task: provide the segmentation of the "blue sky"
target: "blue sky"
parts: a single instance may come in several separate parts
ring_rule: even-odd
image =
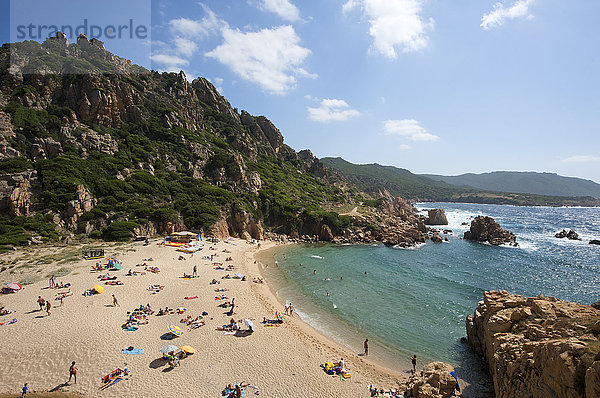
[[[208,0],[200,2],[185,0],[153,0],[152,5],[152,36],[148,43],[123,48],[123,43],[107,43],[107,49],[156,70],[184,70],[190,80],[200,75],[211,80],[234,107],[268,117],[282,130],[286,143],[297,150],[309,148],[318,156],[340,156],[355,163],[378,163],[406,168],[416,173],[455,174],[498,170],[545,171],[600,181],[600,40],[600,2],[584,0],[394,0]],[[136,13],[131,9],[119,14]]]

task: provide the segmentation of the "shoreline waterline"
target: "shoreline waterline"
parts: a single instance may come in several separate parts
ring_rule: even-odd
[[[296,308],[297,318],[317,333],[335,344],[340,345],[360,356],[366,361],[380,366],[391,372],[398,372],[408,376],[411,372],[412,366],[409,357],[411,353],[399,351],[387,346],[376,338],[370,336],[366,336],[357,329],[353,328],[341,319],[329,319],[330,327],[323,325],[316,324],[311,318],[307,316],[306,312],[318,312],[323,319],[332,315],[325,312],[294,288],[289,280],[284,281],[285,277],[279,268],[274,257],[277,254],[283,254],[292,247],[299,244],[287,244],[276,246],[257,252],[255,256],[260,273],[269,287],[270,292],[282,308],[289,302],[293,303]],[[283,297],[278,293],[285,288],[293,288],[292,299]],[[362,354],[364,337],[369,339],[369,354],[366,358]],[[436,361],[436,358],[418,358],[420,367],[429,362]],[[342,331],[337,335],[332,334],[332,324],[335,329]],[[299,307],[298,300],[302,303]]]

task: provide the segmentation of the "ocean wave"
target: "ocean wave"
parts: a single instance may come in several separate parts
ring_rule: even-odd
[[[426,243],[419,243],[414,246],[408,247],[404,247],[397,245],[392,246],[393,249],[408,250],[416,250],[426,245]]]
[[[311,258],[321,259],[325,258],[324,257],[317,255],[310,255]]]

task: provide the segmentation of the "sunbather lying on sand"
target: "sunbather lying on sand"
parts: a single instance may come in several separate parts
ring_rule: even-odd
[[[13,312],[4,308],[6,307],[1,307],[0,310],[0,316],[8,315],[9,314]]]

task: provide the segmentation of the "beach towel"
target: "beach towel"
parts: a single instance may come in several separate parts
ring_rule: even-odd
[[[127,331],[134,331],[138,330],[138,328],[134,326],[132,326],[128,328],[125,328],[122,330]]]
[[[1,326],[8,324],[13,324],[17,322],[17,320],[15,317],[14,319],[0,323],[0,327]]]
[[[234,331],[223,331],[223,335],[234,335],[237,333]]]
[[[136,355],[137,354],[143,354],[144,350],[145,349],[134,349],[130,350],[126,349],[123,349],[122,352],[124,354]]]
[[[198,297],[199,296],[194,296],[192,297],[185,297],[186,301],[187,300],[197,299]]]

